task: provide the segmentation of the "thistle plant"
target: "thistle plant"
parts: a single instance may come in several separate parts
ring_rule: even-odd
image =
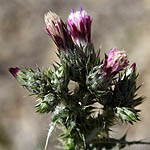
[[[92,20],[85,10],[81,8],[80,11],[72,11],[67,20],[66,23],[56,14],[50,11],[45,16],[46,31],[58,48],[57,55],[60,61],[53,65],[53,69],[49,69],[42,70],[38,68],[34,70],[30,68],[21,68],[17,67],[8,69],[10,72],[20,84],[22,86],[30,92],[30,95],[35,95],[38,101],[37,105],[35,107],[37,112],[42,113],[51,113],[52,115],[50,122],[50,127],[47,138],[45,149],[47,148],[49,138],[57,125],[62,128],[62,132],[58,137],[62,144],[64,150],[110,150],[115,148],[120,149],[133,144],[150,144],[142,141],[126,141],[126,134],[119,139],[113,138],[110,136],[113,126],[122,123],[131,124],[131,125],[140,120],[140,110],[136,107],[143,102],[144,98],[137,95],[137,91],[139,88],[136,83],[139,74],[136,71],[136,64],[134,63],[130,65],[127,55],[125,51],[120,51],[113,47],[105,56],[104,59],[100,59],[100,50],[95,51],[91,36],[91,26]],[[75,85],[73,89],[69,88],[70,81],[74,81]]]

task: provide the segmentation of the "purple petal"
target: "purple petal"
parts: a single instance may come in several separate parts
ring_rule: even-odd
[[[81,6],[80,8],[80,11],[72,12],[69,16],[67,22],[68,25],[70,29],[73,40],[75,44],[77,44],[76,41],[78,41],[78,43],[82,42],[82,43],[86,42],[85,43],[92,41],[90,40],[91,36],[91,21],[90,16],[87,15],[86,11],[83,10]]]
[[[49,32],[48,28],[46,28],[47,33],[50,35],[51,35],[50,30]]]
[[[74,13],[75,12],[73,7],[72,9],[72,13]]]
[[[109,51],[108,56],[108,57],[114,53],[118,51],[117,50],[116,48],[113,48]]]
[[[82,6],[80,6],[80,12],[84,11],[83,10]]]

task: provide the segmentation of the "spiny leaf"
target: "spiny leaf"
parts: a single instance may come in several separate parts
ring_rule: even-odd
[[[48,145],[49,139],[56,126],[56,122],[52,122],[51,121],[50,126],[47,137],[45,145],[45,148],[44,149],[46,150]]]

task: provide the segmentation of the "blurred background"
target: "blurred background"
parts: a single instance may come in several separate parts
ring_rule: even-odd
[[[150,141],[150,81],[150,65],[149,67],[150,59],[150,0],[24,0],[0,0],[0,150],[42,150],[44,146],[49,126],[50,114],[42,115],[35,112],[34,106],[36,103],[34,97],[28,97],[28,92],[21,88],[9,73],[7,68],[17,66],[21,67],[25,66],[35,68],[36,64],[42,68],[51,66],[53,62],[57,59],[55,54],[56,48],[54,44],[46,33],[45,31],[44,14],[50,10],[55,12],[65,20],[66,20],[72,8],[78,11],[81,5],[92,17],[93,22],[92,25],[92,38],[96,49],[102,46],[102,54],[111,48],[115,47],[119,49],[125,49],[131,62],[131,63],[136,62],[140,76],[138,82],[138,84],[144,83],[139,92],[140,95],[146,95],[146,101],[139,107],[142,109],[141,116],[141,122],[137,122],[133,127],[126,125],[114,128],[114,136],[121,137],[126,131],[128,128],[128,140],[146,139],[146,141]],[[57,143],[56,138],[57,130],[50,139],[48,150],[55,150],[54,145]],[[149,150],[150,146],[145,146],[137,146],[127,147],[128,150]],[[117,131],[119,127],[120,132]]]

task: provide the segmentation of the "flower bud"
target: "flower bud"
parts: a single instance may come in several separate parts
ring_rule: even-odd
[[[15,68],[10,68],[9,71],[16,79],[17,77],[17,73],[21,70],[17,67]]]
[[[36,71],[31,70],[33,69],[22,68],[20,69],[16,67],[17,68],[10,68],[9,70],[11,73],[20,84],[21,85],[30,92],[34,94],[40,95],[44,95],[50,92],[51,90],[52,92],[51,84],[49,83],[50,81],[50,79],[44,71],[42,73],[40,70]]]
[[[63,91],[67,90],[68,82],[69,82],[67,70],[66,68],[67,68],[66,64],[59,66],[55,66],[55,70],[52,74],[51,80],[52,88],[56,93],[61,93]]]
[[[135,79],[136,75],[136,64],[134,63],[130,66],[131,67],[127,69],[125,74],[126,78],[127,76],[129,80],[131,78],[134,77]],[[124,77],[123,75],[122,80]]]
[[[95,66],[89,73],[89,74],[86,79],[86,84],[88,88],[88,89],[91,93],[95,92],[93,93],[101,93],[101,94],[108,88],[109,84],[110,83],[109,78],[106,78],[106,74],[107,73],[103,72],[100,71],[102,66]]]
[[[43,97],[44,98],[37,100],[40,102],[35,106],[37,111],[38,112],[42,113],[46,113],[53,112],[54,111],[59,102],[59,101],[56,96],[55,94],[51,93],[48,94]]]
[[[129,60],[128,62],[127,55],[126,56],[125,51],[118,51],[116,50],[118,49],[114,48],[110,50],[108,54],[108,55],[105,56],[104,67],[103,65],[102,71],[106,72],[107,74],[108,75],[119,72],[119,71],[124,69],[124,68],[128,66]]]
[[[69,16],[67,22],[68,25],[70,29],[71,33],[74,43],[79,45],[83,43],[83,44],[91,41],[91,21],[92,23],[90,16],[88,16],[86,11],[82,10],[82,9],[81,7],[80,11],[76,11],[75,13],[73,9],[72,12]]]
[[[71,37],[71,36],[68,31],[66,24],[64,24],[64,23],[58,15],[50,11],[45,15],[45,19],[46,29],[47,33],[51,36],[52,39],[55,43],[59,49],[63,49],[66,50],[64,49],[69,48],[71,47],[73,43]]]
[[[136,63],[133,63],[130,68],[133,70],[131,71],[135,71],[136,67]]]

